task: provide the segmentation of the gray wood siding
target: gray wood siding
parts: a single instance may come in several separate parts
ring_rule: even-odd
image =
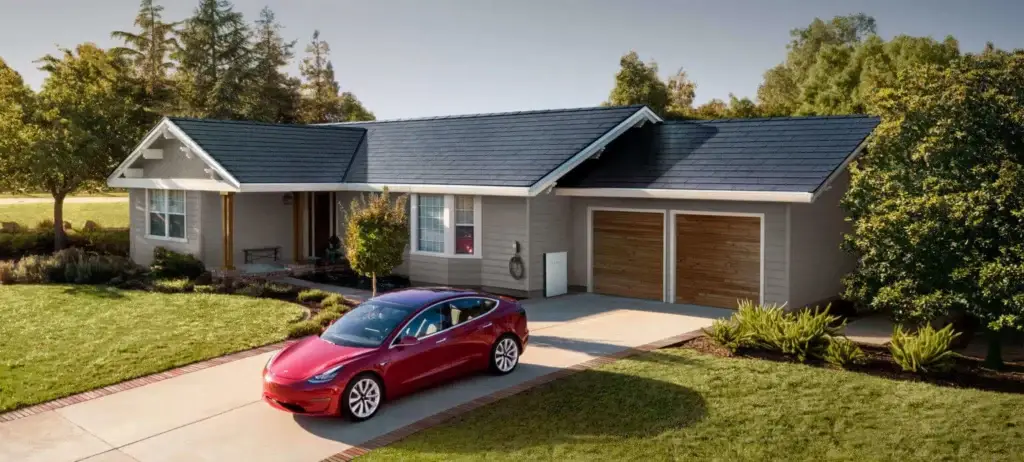
[[[144,159],[140,157],[132,164],[131,168],[143,168],[144,178],[160,178],[164,179],[177,178],[199,178],[206,179],[211,177],[204,170],[209,167],[194,152],[189,159],[180,149],[182,143],[175,139],[160,139],[151,146],[152,149],[163,149],[163,159]]]
[[[558,196],[551,194],[543,194],[529,199],[529,254],[528,267],[532,269],[529,273],[528,291],[538,293],[543,290],[545,277],[543,264],[545,253],[567,251],[571,257],[577,251],[573,248],[572,231],[572,209],[571,198]]]
[[[148,266],[152,263],[153,252],[156,247],[163,247],[178,252],[191,254],[201,258],[202,242],[201,232],[202,228],[202,218],[201,193],[197,191],[186,191],[186,242],[175,241],[151,238],[146,235],[148,217],[147,216],[146,191],[142,189],[129,189],[130,253],[132,260],[141,265]]]
[[[844,172],[831,184],[831,189],[822,194],[814,204],[791,204],[790,269],[791,293],[790,303],[794,308],[829,300],[838,296],[842,290],[842,277],[854,269],[857,258],[841,249],[842,237],[853,230],[851,224],[845,221],[846,215],[839,203],[849,184],[849,172]]]
[[[572,240],[577,251],[569,253],[569,285],[587,287],[587,216],[589,207],[604,207],[657,210],[704,211],[759,213],[765,214],[764,299],[765,303],[786,303],[789,299],[789,278],[786,230],[787,226],[786,211],[786,204],[749,202],[636,199],[572,197]],[[674,257],[666,254],[666,258],[670,259]]]
[[[207,267],[219,267],[223,266],[223,250],[221,210],[221,199],[218,192],[200,192],[202,208],[202,219],[204,239],[202,240],[201,259]],[[236,229],[236,234],[240,231]]]
[[[485,287],[518,291],[528,291],[527,282],[533,269],[530,261],[530,248],[528,228],[527,198],[517,197],[482,196],[482,238],[481,285]],[[509,261],[513,254],[513,245],[517,240],[521,246],[520,255],[524,262],[525,274],[523,280],[516,280],[509,273]]]

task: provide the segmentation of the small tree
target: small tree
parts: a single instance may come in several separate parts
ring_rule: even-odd
[[[371,277],[373,296],[377,295],[377,275],[388,275],[397,266],[402,263],[402,258],[409,239],[409,226],[406,214],[406,197],[402,196],[393,202],[386,187],[383,192],[353,200],[346,215],[346,232],[345,236],[346,255],[353,270],[361,275]]]

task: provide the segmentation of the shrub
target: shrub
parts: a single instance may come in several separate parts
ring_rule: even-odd
[[[790,314],[785,316],[780,330],[762,340],[778,352],[794,355],[802,362],[811,357],[822,357],[831,337],[840,335],[842,324],[836,325],[839,318],[828,314],[829,306],[822,310],[803,310],[795,315]]]
[[[301,321],[290,326],[288,330],[288,338],[294,339],[314,335],[319,335],[323,330],[322,326],[312,320]]]
[[[327,297],[333,294],[319,289],[308,289],[300,292],[297,296],[297,300],[301,302],[319,303]]]
[[[53,231],[55,222],[51,219],[43,219],[36,224],[36,229],[42,231],[48,231],[46,230]]]
[[[89,231],[84,229],[82,233],[70,234],[69,238],[71,245],[100,253],[129,257],[130,251],[130,232],[126,229],[100,229]]]
[[[767,348],[771,345],[763,345],[764,339],[772,337],[782,329],[782,325],[785,321],[785,314],[782,307],[775,305],[758,305],[748,300],[744,300],[739,303],[738,310],[733,317],[740,330],[749,335],[752,341],[760,346]]]
[[[153,290],[157,292],[168,293],[180,293],[192,291],[194,287],[193,283],[187,278],[176,278],[172,279],[158,279],[153,281],[152,286]]]
[[[311,320],[324,328],[342,316],[344,312],[342,310],[334,308],[327,308],[329,309],[324,309],[317,313]]]
[[[195,285],[208,285],[213,284],[214,280],[212,272],[206,271],[197,276],[194,280]]]
[[[197,293],[218,293],[219,286],[210,284],[204,285],[197,285],[199,284],[193,286],[193,291]]]
[[[332,293],[320,300],[320,308],[333,308],[340,309],[346,305],[344,297],[341,294]]]
[[[929,324],[914,333],[906,331],[900,326],[895,327],[890,348],[894,360],[905,371],[921,373],[940,372],[949,371],[957,354],[950,350],[951,343],[961,334],[953,331],[951,324],[940,330],[936,330]]]
[[[246,283],[234,289],[234,294],[252,297],[264,297],[267,292],[264,283],[254,282]]]
[[[159,278],[176,278],[183,277],[191,280],[196,278],[201,274],[206,271],[204,264],[191,254],[185,254],[169,250],[162,247],[157,247],[154,251],[154,256],[151,268],[154,275]]]
[[[15,266],[14,273],[14,280],[19,283],[40,283],[51,282],[50,277],[54,269],[53,261],[52,257],[31,255],[21,259]]]
[[[82,227],[82,231],[88,232],[92,232],[99,231],[103,229],[103,227],[97,223],[91,220],[87,220]]]
[[[739,349],[749,345],[751,342],[751,335],[740,327],[739,323],[732,319],[716,319],[709,328],[702,330],[705,334],[719,345],[727,349],[732,353],[736,353]]]
[[[274,283],[268,283],[264,285],[265,292],[264,296],[282,299],[290,299],[295,297],[298,292],[297,288],[288,284]]]
[[[862,364],[866,361],[866,356],[859,346],[845,337],[831,337],[824,353],[824,360],[828,363],[839,368],[847,368],[853,365]]]
[[[15,261],[4,260],[0,262],[0,284],[10,284],[15,282],[14,274],[15,266]]]
[[[22,231],[22,228],[20,224],[16,222],[2,222],[0,225],[0,233],[17,233]]]

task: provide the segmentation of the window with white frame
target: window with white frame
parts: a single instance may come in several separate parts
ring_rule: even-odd
[[[185,239],[186,216],[185,209],[185,192],[180,190],[147,190],[148,198],[147,204],[148,236],[158,238]]]
[[[474,197],[470,196],[455,196],[455,254],[461,254],[470,255],[474,254],[474,237],[475,233],[474,216]]]
[[[444,253],[444,242],[445,230],[444,215],[445,211],[444,196],[436,195],[419,195],[417,201],[418,208],[417,219],[417,229],[418,233],[417,250],[424,252]]]
[[[478,258],[480,251],[480,216],[481,198],[476,196],[439,195],[425,194],[412,194],[409,201],[412,206],[410,228],[411,232],[412,252],[417,253],[436,254],[447,257],[465,257]]]

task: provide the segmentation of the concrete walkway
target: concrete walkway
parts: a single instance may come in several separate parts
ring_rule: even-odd
[[[65,199],[64,204],[75,203],[128,203],[128,197],[70,197]],[[12,205],[29,204],[50,203],[54,202],[52,198],[0,198],[0,205]]]
[[[894,325],[888,315],[882,314],[875,314],[856,319],[846,325],[844,334],[851,340],[855,342],[872,345],[882,346],[887,344],[891,341]]]
[[[526,302],[531,330],[531,341],[516,372],[500,377],[482,375],[461,380],[386,404],[374,419],[356,425],[339,419],[298,417],[273,409],[261,401],[260,371],[272,353],[255,356],[74,405],[0,424],[0,461],[37,461],[58,462],[84,460],[92,462],[233,461],[315,462],[444,411],[588,361],[705,327],[714,319],[730,315],[732,311],[583,294]]]
[[[284,277],[276,280],[280,282],[296,286],[305,288],[322,290],[328,292],[337,293],[349,298],[361,301],[371,298],[372,292],[365,290],[345,287],[327,284],[318,283],[293,277]]]

